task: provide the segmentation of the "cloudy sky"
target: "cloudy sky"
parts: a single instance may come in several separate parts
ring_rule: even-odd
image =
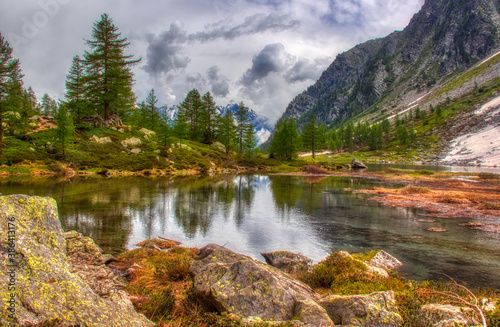
[[[338,54],[366,40],[387,35],[393,31],[403,29],[423,4],[423,0],[145,0],[24,0],[20,1],[0,0],[0,31],[14,49],[14,56],[20,59],[25,78],[25,86],[32,86],[40,99],[45,92],[55,98],[63,98],[65,77],[71,65],[73,56],[82,54],[87,48],[84,41],[90,38],[93,23],[99,20],[102,13],[108,13],[119,30],[130,43],[127,53],[143,60],[134,68],[136,83],[134,89],[140,102],[153,87],[162,104],[173,105],[182,101],[189,90],[196,88],[202,93],[210,91],[219,105],[242,101],[248,106],[274,121],[283,113],[287,105],[294,97],[316,81]]]

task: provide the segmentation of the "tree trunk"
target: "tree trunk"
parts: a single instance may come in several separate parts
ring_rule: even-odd
[[[0,91],[0,157],[3,153],[3,110],[1,106],[2,95]]]

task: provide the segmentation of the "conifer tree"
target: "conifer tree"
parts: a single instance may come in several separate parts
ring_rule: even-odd
[[[94,104],[99,108],[99,112],[106,120],[112,114],[119,114],[118,110],[129,109],[134,105],[135,97],[132,90],[133,78],[131,68],[141,60],[132,60],[133,55],[125,55],[124,50],[129,44],[126,38],[121,38],[121,34],[113,23],[112,19],[106,14],[102,14],[100,21],[94,23],[91,40],[86,40],[87,45],[90,47],[90,52],[86,51],[84,55],[84,61],[87,68],[87,97],[93,100]],[[129,113],[126,111],[119,113]]]
[[[12,100],[16,96],[15,92],[20,90],[22,83],[22,75],[18,59],[14,59],[12,56],[12,49],[9,44],[0,33],[0,155],[2,155],[3,149],[3,130],[4,116],[7,111],[7,100]]]
[[[203,109],[203,105],[201,97],[199,92],[196,88],[187,93],[185,100],[179,105],[179,112],[184,116],[189,127],[190,136],[191,140],[199,141],[201,138],[203,133],[201,132],[200,125],[201,118]]]
[[[311,117],[308,122],[305,126],[301,137],[304,148],[312,152],[312,157],[315,158],[316,151],[325,145],[325,139],[326,125],[320,126],[322,127],[316,125],[316,119],[313,117]]]
[[[58,141],[62,149],[63,157],[66,157],[66,150],[70,145],[73,139],[73,134],[74,128],[73,121],[68,111],[67,104],[60,105],[60,108],[55,116],[55,120],[57,124],[56,135]]]
[[[68,109],[71,114],[75,119],[76,122],[80,122],[82,118],[89,114],[88,110],[87,101],[85,97],[86,85],[85,66],[83,62],[78,55],[73,58],[72,65],[68,74],[66,77],[66,92],[65,97],[68,104]]]
[[[43,114],[53,116],[57,113],[57,102],[51,98],[48,94],[45,93],[42,98],[41,105],[41,107]]]
[[[156,128],[159,123],[159,119],[160,119],[159,115],[157,111],[156,103],[159,101],[154,92],[154,89],[152,89],[146,98],[145,104],[145,108],[147,115],[147,121],[146,126],[147,126],[152,130],[156,130]]]
[[[255,148],[257,144],[256,135],[254,128],[250,123],[245,131],[245,133],[243,139],[243,147],[244,153],[248,154],[250,155]]]
[[[237,130],[237,144],[239,148],[239,152],[243,154],[244,142],[244,137],[250,125],[250,117],[248,108],[246,108],[243,102],[240,102],[236,111],[235,114],[237,125],[236,132]]]
[[[203,112],[202,112],[200,125],[202,125],[204,133],[203,140],[206,143],[211,143],[215,140],[216,130],[218,115],[215,107],[215,103],[211,94],[208,92],[202,96],[202,100]]]
[[[291,160],[296,157],[301,145],[300,141],[300,137],[296,127],[295,121],[291,118],[286,118],[277,123],[276,130],[271,141],[270,150],[273,155],[278,158],[284,160]]]
[[[217,139],[224,145],[226,149],[226,154],[228,158],[235,145],[237,137],[237,127],[234,121],[234,117],[231,111],[226,111],[225,115],[221,118],[220,123],[218,130],[218,135]]]

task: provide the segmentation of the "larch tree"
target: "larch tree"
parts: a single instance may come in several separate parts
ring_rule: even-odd
[[[84,55],[84,60],[86,67],[87,85],[86,89],[87,97],[92,100],[106,120],[111,114],[128,113],[128,109],[133,107],[135,100],[135,96],[132,90],[133,82],[133,75],[131,68],[141,60],[132,60],[133,55],[125,55],[124,52],[128,45],[127,38],[122,38],[111,18],[106,13],[101,15],[101,20],[94,23],[91,40],[86,40],[87,45],[90,47],[90,51],[86,51]]]
[[[49,95],[45,93],[42,98],[41,103],[42,111],[45,115],[49,115],[54,116],[57,112],[57,102],[50,97]]]
[[[203,103],[199,92],[196,88],[187,93],[185,100],[179,105],[179,113],[185,116],[187,122],[189,126],[191,140],[199,141],[203,134],[200,128],[200,124],[203,113]]]
[[[78,55],[73,58],[72,65],[68,74],[66,77],[66,92],[65,97],[68,104],[68,109],[73,117],[74,117],[76,122],[80,122],[81,120],[88,112],[86,112],[87,105],[87,101],[85,97],[86,85],[85,65]]]
[[[157,109],[156,105],[159,101],[154,92],[154,89],[151,89],[151,90],[147,97],[146,96],[145,106],[147,114],[147,126],[149,126],[151,130],[156,130],[156,128],[159,124],[160,116],[158,112],[157,113]]]
[[[7,101],[12,99],[16,92],[21,88],[23,75],[22,75],[20,67],[19,60],[12,57],[12,49],[9,44],[0,33],[0,155],[2,155],[3,149],[3,130],[4,116],[7,111]]]
[[[239,152],[243,154],[244,146],[244,138],[250,124],[250,116],[248,108],[246,108],[243,102],[240,102],[237,109],[235,113],[236,123],[237,123],[236,127],[237,135],[237,143],[239,148]]]
[[[295,121],[291,118],[286,118],[277,123],[276,130],[271,141],[271,152],[276,157],[283,160],[291,160],[295,158],[300,148],[301,143],[299,134],[296,127]]]
[[[324,146],[325,140],[326,126],[320,125],[321,126],[316,125],[316,119],[313,117],[311,117],[305,126],[301,136],[302,142],[305,149],[312,152],[312,157],[315,158],[316,149],[317,150]]]
[[[204,133],[203,141],[206,143],[211,143],[215,140],[216,128],[218,116],[215,105],[216,105],[211,94],[208,92],[203,95],[201,99],[203,108],[203,112],[201,118],[201,122],[203,127]]]
[[[57,140],[61,147],[63,157],[66,157],[66,151],[72,142],[73,140],[73,136],[74,128],[73,121],[68,111],[67,104],[60,105],[60,108],[55,116],[55,120],[57,124],[56,132],[56,136]]]
[[[234,117],[231,111],[228,110],[221,119],[218,130],[218,140],[224,145],[226,149],[226,154],[228,158],[234,147],[237,136],[237,127],[234,121]]]

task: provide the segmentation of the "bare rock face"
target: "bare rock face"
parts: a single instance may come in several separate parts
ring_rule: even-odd
[[[126,293],[120,289],[118,285],[104,287],[96,292],[96,285],[90,285],[80,276],[70,271],[76,268],[69,258],[79,252],[85,257],[79,263],[85,265],[93,264],[84,260],[98,260],[100,253],[99,248],[91,240],[74,233],[65,236],[61,228],[55,200],[50,198],[14,195],[0,197],[0,268],[0,298],[12,300],[10,307],[0,306],[0,326],[110,326],[155,326],[152,322],[136,312]],[[102,262],[95,262],[95,279],[109,273],[101,266]]]
[[[308,266],[313,260],[301,254],[294,253],[286,251],[274,251],[276,252],[262,253],[261,254],[265,259],[268,264],[281,270],[287,273],[294,273],[307,270]]]
[[[197,257],[190,267],[190,271],[194,276],[194,290],[200,300],[206,306],[217,311],[237,314],[245,318],[258,317],[265,321],[287,321],[297,318],[302,322],[311,326],[333,326],[332,322],[323,308],[315,302],[320,297],[311,288],[302,283],[292,279],[277,269],[261,262],[256,261],[251,258],[234,252],[216,244],[209,244],[197,252]]]
[[[322,299],[317,302],[326,309],[330,317],[335,324],[346,325],[350,325],[364,327],[397,327],[402,326],[403,321],[398,312],[395,302],[394,295],[392,291],[386,292],[376,292],[369,295],[361,295],[347,296],[333,295]]]

